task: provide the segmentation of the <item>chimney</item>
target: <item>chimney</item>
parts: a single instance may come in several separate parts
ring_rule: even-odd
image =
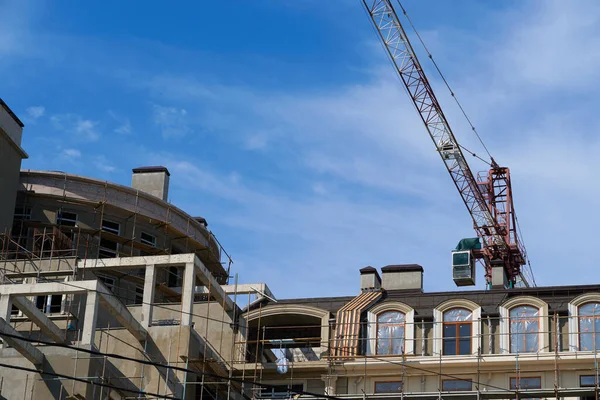
[[[382,268],[382,287],[386,290],[416,290],[423,291],[423,267],[417,264],[407,264],[405,265],[389,265]]]
[[[167,168],[163,166],[148,166],[144,167],[134,168],[132,178],[132,188],[137,189],[141,191],[152,195],[159,198],[164,201],[167,201],[168,197],[169,181],[170,174]]]
[[[375,289],[381,289],[381,279],[376,269],[371,266],[367,266],[367,267],[360,269],[360,279],[361,291]]]

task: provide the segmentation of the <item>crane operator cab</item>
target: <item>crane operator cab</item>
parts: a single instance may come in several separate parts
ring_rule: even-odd
[[[481,249],[481,244],[478,238],[467,238],[460,241],[455,250],[452,251],[452,276],[454,281],[457,286],[471,286],[475,285],[475,273],[476,269],[475,262],[475,258],[472,250]]]

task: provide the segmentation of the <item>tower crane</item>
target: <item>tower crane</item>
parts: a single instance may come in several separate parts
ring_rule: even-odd
[[[465,205],[472,218],[475,231],[479,239],[461,241],[453,253],[453,277],[457,286],[475,285],[475,260],[484,265],[487,287],[503,287],[512,288],[519,283],[528,287],[536,285],[532,277],[526,277],[522,270],[523,265],[528,265],[526,250],[518,234],[514,209],[509,168],[499,166],[491,156],[490,169],[487,174],[476,179],[469,166],[458,141],[453,133],[396,12],[391,0],[361,0],[395,69],[402,81]]]

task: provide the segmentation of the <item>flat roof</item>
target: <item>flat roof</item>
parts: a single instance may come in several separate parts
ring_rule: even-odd
[[[4,99],[0,98],[0,104],[15,121],[19,124],[21,128],[25,126],[24,125],[22,122],[10,108],[3,100]]]

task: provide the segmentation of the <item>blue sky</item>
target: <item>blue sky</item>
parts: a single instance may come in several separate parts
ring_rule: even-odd
[[[170,200],[193,215],[203,215],[234,260],[241,282],[265,281],[279,297],[353,295],[359,291],[358,268],[417,262],[425,267],[425,290],[454,290],[450,272],[450,251],[462,237],[473,237],[470,218],[414,109],[384,55],[359,0],[271,0],[200,2],[183,1],[169,8],[162,2],[0,1],[0,95],[26,124],[23,145],[30,156],[22,168],[60,170],[129,185],[132,167],[163,164],[172,172]],[[404,5],[498,162],[512,168],[516,207],[538,285],[597,283],[596,245],[600,191],[595,173],[600,167],[597,111],[600,71],[600,4],[592,1],[483,1],[404,1]],[[419,47],[414,44],[459,141],[479,154],[484,153]],[[486,165],[472,161],[473,171],[483,170]]]

